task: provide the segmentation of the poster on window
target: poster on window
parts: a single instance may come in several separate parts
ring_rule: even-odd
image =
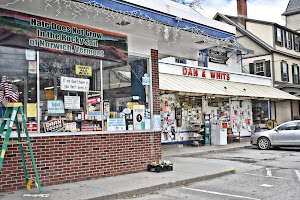
[[[89,79],[85,79],[69,77],[61,77],[60,89],[62,90],[73,91],[85,92],[89,90],[90,81]]]
[[[64,99],[65,109],[80,109],[80,96],[64,96]]]
[[[76,129],[77,123],[75,122],[71,122],[73,123],[65,123],[65,129],[66,131],[75,132],[77,131],[77,127]]]
[[[110,118],[108,119],[107,120],[107,125],[108,129],[106,130],[110,131],[121,130],[126,130],[126,126],[125,119],[121,118],[116,118],[112,119]]]
[[[128,58],[127,36],[120,34],[70,23],[63,22],[45,18],[2,9],[0,9],[0,45],[20,48],[54,52],[59,53],[77,55],[118,62],[127,62]]]
[[[101,114],[101,92],[99,91],[88,91],[86,95],[87,99],[86,100],[87,116],[100,116]]]
[[[145,129],[145,121],[144,117],[145,113],[145,105],[133,105],[133,122],[134,130],[138,130]]]
[[[62,100],[54,100],[52,101],[47,101],[48,109],[48,113],[51,114],[55,114],[64,113],[64,104]]]
[[[44,131],[47,132],[53,132],[58,131],[64,127],[64,124],[62,119],[55,119],[44,123]]]

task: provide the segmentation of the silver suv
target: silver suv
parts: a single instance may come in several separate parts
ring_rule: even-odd
[[[300,146],[300,120],[296,120],[294,121],[290,121],[282,124],[271,130],[264,131],[260,132],[256,132],[251,136],[250,140],[251,144],[256,145],[260,148],[259,149],[265,150],[270,148],[271,147],[283,147]]]

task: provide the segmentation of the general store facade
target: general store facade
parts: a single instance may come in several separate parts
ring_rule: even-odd
[[[1,119],[7,102],[19,101],[23,103],[41,184],[43,186],[144,171],[148,163],[161,159],[161,127],[155,123],[155,119],[160,120],[160,98],[158,60],[169,55],[198,60],[198,50],[212,46],[233,43],[234,28],[198,15],[187,7],[168,1],[149,2],[145,1],[71,1],[63,3],[34,0],[31,1],[16,1],[12,3],[1,2],[0,66],[1,84]],[[0,174],[0,191],[19,189],[25,185],[18,145],[9,145]],[[28,161],[29,176],[33,175],[33,169]],[[207,41],[201,44],[196,43],[199,39]],[[11,134],[15,141],[17,134]]]

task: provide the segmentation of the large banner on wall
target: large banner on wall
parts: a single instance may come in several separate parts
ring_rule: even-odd
[[[119,62],[127,62],[128,57],[127,42],[127,37],[124,35],[96,29],[74,24],[62,22],[40,17],[23,14],[16,12],[0,9],[0,45],[14,47],[18,47],[22,48],[49,51],[61,53],[72,54]]]

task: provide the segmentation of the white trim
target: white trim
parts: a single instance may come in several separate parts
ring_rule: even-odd
[[[154,131],[150,129],[151,130],[145,130],[121,131],[96,131],[78,132],[62,132],[44,133],[29,133],[29,137],[31,138],[38,137],[45,137],[68,136],[77,136],[90,135],[94,135],[113,134],[124,134],[129,133],[127,134],[134,133],[143,133],[150,132],[148,133],[156,132]],[[11,134],[10,137],[13,138],[18,138],[18,135],[16,134]],[[1,139],[2,138],[5,138],[5,134],[0,134]],[[23,134],[22,132],[21,137],[26,137],[26,134]]]

